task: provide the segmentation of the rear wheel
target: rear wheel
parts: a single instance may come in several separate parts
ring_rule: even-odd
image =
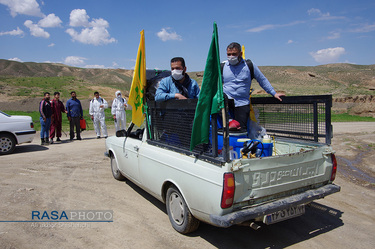
[[[188,208],[184,199],[180,192],[173,186],[170,186],[167,192],[166,207],[169,219],[174,229],[180,233],[185,234],[192,232],[198,229],[199,225],[199,221],[193,216]]]
[[[121,173],[119,169],[118,168],[117,161],[114,155],[113,155],[110,157],[111,161],[111,168],[113,176],[116,180],[123,181],[126,179]]]
[[[0,155],[4,155],[13,153],[14,149],[15,151],[16,142],[15,138],[11,135],[7,134],[0,134]]]

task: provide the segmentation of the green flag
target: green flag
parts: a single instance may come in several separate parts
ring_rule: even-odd
[[[212,39],[206,63],[202,84],[195,113],[190,146],[190,150],[192,151],[196,145],[204,143],[209,143],[210,115],[215,113],[219,113],[222,108],[224,108],[223,86],[222,82],[220,62],[217,27],[216,22],[214,22]]]

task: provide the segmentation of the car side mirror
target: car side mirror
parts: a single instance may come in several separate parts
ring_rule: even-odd
[[[126,137],[127,136],[127,132],[124,130],[118,130],[120,131],[116,131],[116,137]]]

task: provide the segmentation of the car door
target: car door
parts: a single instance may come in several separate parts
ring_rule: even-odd
[[[128,137],[125,142],[125,147],[123,151],[123,160],[124,162],[122,166],[124,171],[127,176],[138,182],[140,182],[139,171],[139,151],[141,147],[142,141],[142,140],[137,139]]]

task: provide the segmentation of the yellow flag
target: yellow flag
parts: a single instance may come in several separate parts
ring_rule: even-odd
[[[242,45],[242,56],[244,60],[245,58],[245,47],[246,46]]]
[[[140,31],[141,36],[137,56],[136,63],[133,75],[132,83],[130,91],[128,103],[132,106],[132,122],[139,127],[140,127],[143,122],[144,118],[144,107],[143,103],[144,91],[146,84],[146,72],[145,51],[145,47],[144,30]]]

